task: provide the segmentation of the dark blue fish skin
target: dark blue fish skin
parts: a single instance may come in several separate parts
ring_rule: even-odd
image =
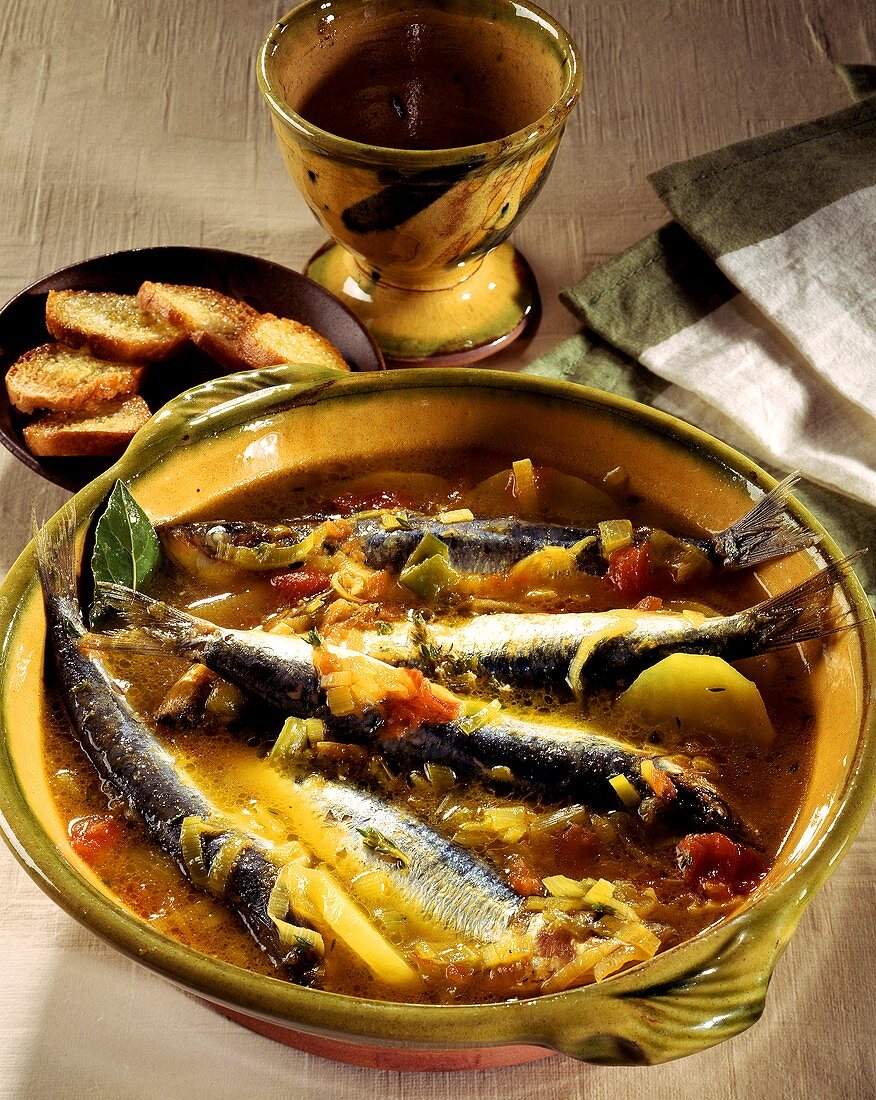
[[[337,718],[329,712],[323,691],[310,695],[315,670],[311,666],[293,711],[297,716],[317,715],[324,720],[331,738],[359,743],[388,754],[408,748],[410,759],[418,764],[433,760],[477,772],[500,766],[510,768],[513,783],[526,789],[536,789],[547,799],[566,796],[600,805],[617,797],[607,780],[614,774],[624,774],[644,798],[651,791],[641,776],[641,760],[655,756],[601,735],[580,730],[569,731],[519,719],[502,720],[468,734],[455,722],[412,730],[398,741],[382,738],[383,722],[377,711]],[[302,639],[242,631],[227,631],[118,585],[102,585],[100,590],[103,603],[121,613],[128,623],[147,636],[140,646],[147,645],[155,652],[188,654],[260,699],[272,704],[276,688],[265,689],[263,677],[250,674],[247,647],[258,648],[257,663],[267,660],[267,646],[273,648],[276,665],[270,684],[283,686],[282,695],[287,699],[296,694],[296,684],[304,659],[301,651],[311,649]],[[705,823],[740,839],[748,830],[701,775],[676,769],[666,760],[658,765],[680,777],[676,788],[690,791],[690,796],[665,809],[676,818],[682,807],[691,827],[705,827]]]
[[[512,518],[471,520],[448,525],[428,516],[405,512],[406,528],[386,530],[379,516],[351,518],[355,539],[361,543],[366,564],[373,568],[399,572],[424,536],[429,533],[448,545],[450,563],[460,571],[485,574],[502,572],[518,561],[548,545],[568,548],[585,539],[593,540],[576,558],[580,572],[600,576],[607,570],[607,562],[601,552],[598,529],[534,522]],[[291,520],[284,524],[270,524],[262,522],[224,521],[179,525],[165,530],[164,537],[185,540],[211,557],[222,540],[238,546],[272,545],[295,545],[326,517]],[[709,544],[703,540],[687,540],[707,552]],[[650,528],[638,531],[638,538],[647,538]],[[286,527],[286,533],[278,534],[277,527]]]
[[[220,675],[239,683],[242,688],[256,695],[271,706],[290,715],[307,717],[325,702],[319,679],[312,662],[310,645],[297,639],[290,639],[283,664],[277,662],[275,653],[252,644],[242,647],[237,636],[231,632],[223,632],[206,640],[203,652],[199,652],[199,660]],[[297,652],[292,647],[298,641]]]
[[[400,739],[380,741],[380,748],[387,759],[407,766],[429,762],[445,764],[464,776],[488,776],[493,767],[509,768],[511,784],[538,793],[544,800],[582,802],[596,809],[621,809],[621,803],[610,781],[613,776],[623,775],[643,800],[654,793],[642,777],[641,764],[647,758],[669,775],[676,789],[676,796],[665,807],[666,820],[681,831],[718,831],[744,843],[752,843],[752,830],[735,815],[714,787],[700,775],[684,771],[671,761],[629,748],[613,739],[577,730],[561,731],[510,717],[484,726],[468,734],[456,724],[428,725],[406,732]]]
[[[587,543],[576,556],[577,567],[584,575],[603,576],[608,565],[597,529],[512,518],[480,519],[446,525],[433,517],[405,510],[405,526],[386,531],[380,516],[349,517],[356,538],[361,541],[367,564],[373,568],[399,571],[427,532],[446,543],[451,563],[461,571],[487,574],[500,572],[547,545],[569,548],[586,539]],[[759,499],[746,513],[726,529],[706,537],[682,537],[682,541],[702,551],[714,565],[733,572],[800,550],[817,543],[818,537],[792,520],[784,510],[798,476],[792,474]],[[215,558],[218,543],[225,540],[232,544],[251,546],[259,543],[294,544],[326,519],[346,517],[311,516],[275,523],[240,521],[216,521],[170,526],[162,532],[164,539],[179,540]],[[634,531],[634,543],[649,541],[653,528],[642,526]]]
[[[105,787],[115,791],[129,811],[141,818],[154,841],[188,874],[182,851],[180,833],[184,818],[192,816],[206,818],[216,814],[216,808],[192,785],[182,780],[169,755],[134,714],[102,668],[80,651],[79,641],[86,632],[73,586],[72,545],[54,546],[43,532],[38,541],[49,645],[53,655],[59,690],[78,740]],[[254,843],[242,851],[227,879],[223,900],[235,910],[260,947],[295,982],[310,985],[316,976],[318,960],[311,949],[286,947],[280,940],[268,912],[268,902],[279,870]],[[230,834],[219,829],[205,832],[201,839],[205,865],[209,869]],[[72,539],[72,523],[62,534],[62,540]]]
[[[769,645],[750,612],[710,619],[698,626],[679,615],[641,613],[623,634],[597,641],[574,685],[569,682],[570,668],[580,645],[612,621],[612,612],[541,614],[495,613],[452,625],[437,621],[419,625],[400,624],[384,635],[368,635],[362,644],[367,652],[389,663],[418,667],[428,674],[446,661],[450,669],[465,668],[517,687],[535,687],[567,696],[585,686],[588,691],[627,686],[645,669],[675,652],[717,655],[729,661],[750,657]]]
[[[409,516],[410,529],[385,530],[379,521],[361,521],[356,528],[356,534],[362,541],[366,563],[373,568],[399,571],[425,534],[430,534],[448,545],[450,563],[463,572],[487,574],[502,572],[517,562],[548,545],[568,548],[585,539],[596,539],[595,543],[583,549],[576,560],[580,571],[593,575],[603,575],[608,565],[601,552],[597,529],[572,527],[510,518],[498,519],[476,519],[447,525],[426,517]]]

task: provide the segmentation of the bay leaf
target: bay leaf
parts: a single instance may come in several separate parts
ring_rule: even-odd
[[[106,506],[97,523],[91,564],[96,592],[100,583],[115,583],[140,591],[161,564],[162,556],[160,541],[150,520],[123,482],[117,481],[107,500]],[[98,615],[101,611],[99,599],[96,595],[94,610]]]

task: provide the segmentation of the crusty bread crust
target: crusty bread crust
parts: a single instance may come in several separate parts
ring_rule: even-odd
[[[101,292],[63,290],[49,292],[46,303],[46,327],[56,339],[74,347],[86,346],[96,357],[123,362],[137,361],[148,362],[165,360],[175,354],[187,340],[186,332],[143,310],[135,296]]]
[[[308,326],[287,318],[280,318],[272,314],[264,314],[251,323],[239,337],[238,348],[241,358],[252,368],[262,368],[289,362],[312,363],[346,371],[350,369],[338,350],[331,342]]]
[[[137,395],[102,405],[83,413],[65,413],[51,412],[43,414],[22,429],[25,441],[32,454],[43,457],[99,456],[112,457],[122,453],[134,435],[150,418],[150,410],[142,398]]]
[[[83,349],[72,349],[60,344],[47,343],[23,354],[9,369],[6,375],[6,386],[11,403],[22,412],[29,413],[42,409],[64,412],[75,412],[135,391],[145,369],[144,365],[116,363],[96,358]]]
[[[237,341],[241,333],[260,316],[257,311],[245,303],[208,288],[148,282],[143,283],[136,298],[143,309],[184,330],[196,345],[228,369],[242,369],[248,365],[237,353]]]

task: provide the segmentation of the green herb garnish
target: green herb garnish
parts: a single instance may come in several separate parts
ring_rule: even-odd
[[[362,837],[365,845],[376,852],[393,860],[402,868],[406,868],[409,864],[409,859],[390,839],[373,827],[355,829]]]
[[[161,564],[162,554],[159,539],[150,520],[122,481],[117,481],[107,500],[106,506],[96,525],[95,542],[91,563],[95,588],[94,613],[100,615],[102,608],[99,593],[101,583],[114,583],[140,591]]]

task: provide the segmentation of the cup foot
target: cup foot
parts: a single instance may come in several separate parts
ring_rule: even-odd
[[[329,241],[309,260],[305,274],[337,296],[367,325],[390,366],[458,366],[470,364],[496,354],[518,337],[537,314],[540,303],[536,279],[526,259],[509,243],[504,243],[486,255],[478,267],[452,287],[437,289],[401,288],[369,277],[343,247]]]

